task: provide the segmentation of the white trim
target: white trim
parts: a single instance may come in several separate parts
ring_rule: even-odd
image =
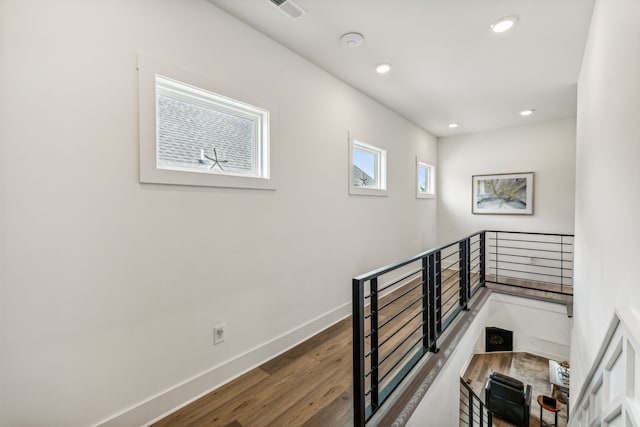
[[[139,147],[140,163],[139,178],[141,183],[149,183],[255,189],[275,190],[277,186],[277,177],[273,167],[277,162],[277,109],[273,104],[258,97],[252,92],[231,86],[226,82],[211,76],[199,74],[138,54],[137,59],[139,94]],[[267,112],[267,119],[258,131],[268,138],[268,144],[260,144],[263,151],[264,164],[258,164],[261,177],[245,175],[212,173],[199,173],[178,168],[166,169],[157,169],[156,162],[156,75],[213,93],[220,94],[223,99],[242,100],[240,104],[247,104],[255,107],[257,111]]]
[[[586,422],[597,423],[601,421],[606,425],[618,415],[624,416],[625,425],[640,425],[639,394],[635,387],[640,381],[638,370],[636,366],[638,352],[640,348],[640,317],[630,309],[622,307],[616,307],[598,352],[589,371],[582,382],[577,398],[571,400],[574,410],[568,424],[570,427],[582,425]],[[613,390],[618,394],[612,399],[610,395],[610,370],[619,363],[623,372],[622,377],[625,381],[624,390]],[[602,394],[600,399],[593,398],[597,392]],[[626,357],[621,361],[619,360],[621,356]]]
[[[94,425],[96,427],[148,426],[251,370],[278,355],[283,353],[327,328],[351,315],[351,303],[349,302],[315,318],[300,326],[227,361],[132,406]]]

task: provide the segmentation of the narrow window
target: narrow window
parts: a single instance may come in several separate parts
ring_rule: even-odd
[[[351,140],[350,153],[350,193],[364,195],[386,195],[386,151],[378,147],[356,140]]]
[[[434,167],[426,163],[421,162],[416,159],[416,175],[417,179],[416,194],[417,198],[435,198],[435,178]]]

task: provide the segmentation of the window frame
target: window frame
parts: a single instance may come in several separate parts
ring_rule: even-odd
[[[387,196],[387,151],[383,148],[364,142],[358,138],[349,138],[349,193],[353,195]],[[353,178],[354,152],[356,148],[362,151],[370,152],[376,154],[376,164],[375,168],[377,187],[364,187],[357,185]]]
[[[208,171],[204,169],[175,166],[162,166],[158,165],[159,157],[159,139],[156,137],[156,165],[157,169],[202,173],[211,173],[223,175],[269,179],[268,163],[263,158],[269,149],[269,111],[213,92],[209,91],[160,75],[156,73],[156,111],[158,111],[159,96],[164,95],[185,102],[211,109],[221,113],[243,118],[252,121],[256,138],[251,150],[254,156],[253,167],[253,173],[245,173],[233,172],[215,169]]]
[[[140,173],[139,178],[141,183],[149,183],[274,190],[276,189],[276,181],[272,167],[274,160],[274,141],[276,108],[271,104],[242,89],[238,89],[212,77],[200,75],[139,54],[137,60],[139,91],[139,125]],[[174,82],[185,90],[178,90],[171,96],[176,95],[181,99],[189,98],[199,105],[212,106],[211,99],[215,98],[224,109],[245,115],[263,118],[262,122],[256,130],[257,142],[256,146],[255,175],[214,170],[211,171],[177,167],[158,167],[157,110],[158,95],[161,91],[157,90],[156,76],[166,82]]]
[[[416,158],[416,179],[415,183],[416,187],[416,198],[421,199],[434,199],[436,196],[436,183],[435,168],[433,165],[423,162]],[[420,170],[422,169],[426,170],[427,176],[427,181],[428,187],[425,192],[420,190]]]

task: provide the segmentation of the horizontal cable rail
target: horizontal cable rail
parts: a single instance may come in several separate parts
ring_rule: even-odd
[[[573,294],[573,258],[574,236],[569,234],[533,233],[521,232],[486,230],[485,234],[486,242],[486,281],[502,285],[507,285],[521,288],[541,290],[559,294]]]
[[[490,427],[493,425],[492,414],[481,400],[464,380],[460,377],[460,426],[477,427]]]
[[[573,293],[573,235],[563,234],[511,232],[490,230],[477,232],[458,241],[423,252],[405,260],[376,269],[352,279],[353,337],[354,426],[363,427],[426,354],[438,351],[437,341],[460,313],[468,309],[468,304],[486,282],[522,288],[529,288],[569,295]],[[482,416],[474,418],[477,422],[469,425],[485,425]]]
[[[438,352],[437,340],[461,311],[468,309],[467,304],[484,283],[484,267],[485,241],[484,232],[479,232],[451,244],[427,251],[408,259],[353,278],[353,318],[354,414],[354,426],[364,426],[424,355],[430,352]]]

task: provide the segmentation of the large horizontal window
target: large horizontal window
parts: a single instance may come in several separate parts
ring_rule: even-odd
[[[267,160],[262,154],[268,152],[268,123],[269,113],[265,110],[160,76],[156,76],[157,142],[157,168],[164,169],[268,178]]]
[[[262,189],[275,189],[270,166],[272,152],[271,139],[270,110],[256,105],[252,100],[252,96],[230,87],[225,83],[190,73],[139,55],[138,59],[140,99],[140,182]]]

